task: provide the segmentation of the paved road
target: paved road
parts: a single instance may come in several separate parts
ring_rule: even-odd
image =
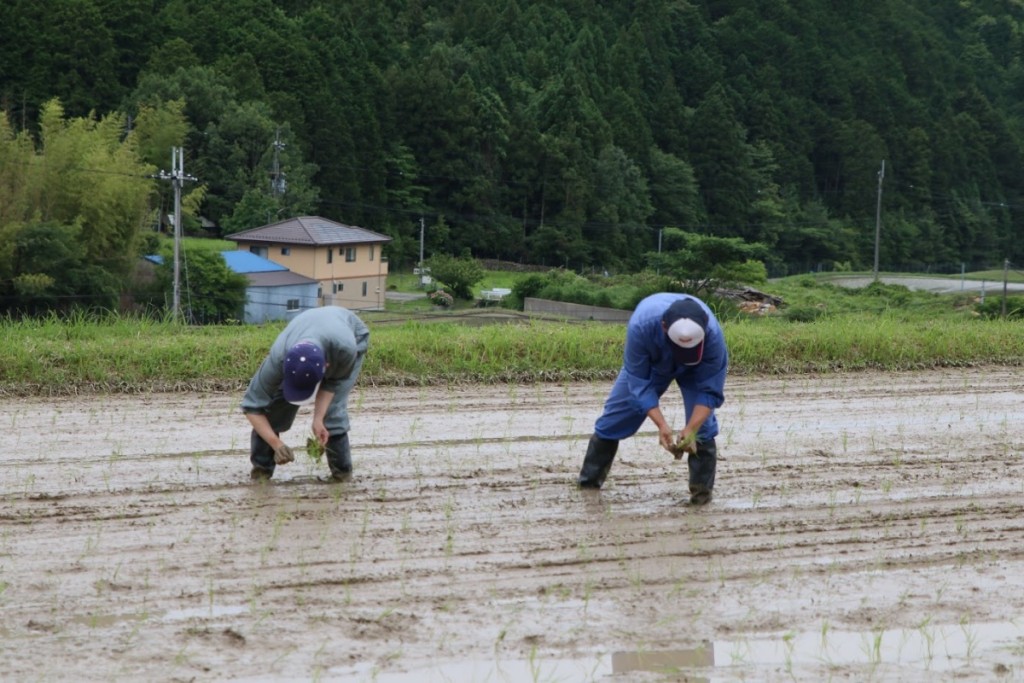
[[[961,280],[960,278],[882,276],[878,279],[887,284],[896,284],[905,286],[913,290],[925,290],[937,293],[975,292],[1001,293],[1003,289],[1002,281]],[[865,287],[874,279],[870,276],[852,276],[829,279],[828,282],[845,287]],[[1007,283],[1007,291],[1016,293],[1024,292],[1024,283]]]

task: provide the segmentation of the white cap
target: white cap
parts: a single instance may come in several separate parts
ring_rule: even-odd
[[[672,342],[681,347],[688,349],[696,347],[703,342],[705,334],[703,328],[695,321],[688,318],[681,318],[677,320],[668,328],[667,333]]]

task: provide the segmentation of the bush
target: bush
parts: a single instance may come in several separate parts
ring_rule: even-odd
[[[434,305],[446,308],[452,306],[454,303],[454,297],[443,289],[438,289],[429,293],[428,296],[431,301]]]
[[[998,319],[1004,317],[1002,313],[1003,307],[1003,303],[1002,296],[990,296],[986,297],[985,301],[977,305],[976,310],[984,319]],[[1005,318],[1009,320],[1015,320],[1024,319],[1024,297],[1014,296],[1016,297],[1007,297],[1005,310],[1006,310]]]
[[[436,255],[427,261],[431,276],[437,281],[444,284],[452,296],[469,301],[473,298],[472,288],[485,277],[485,271],[479,262],[471,258],[458,258],[447,255]]]
[[[243,318],[246,299],[247,280],[245,276],[232,272],[220,252],[184,244],[181,254],[182,258],[180,277],[180,302],[186,321],[195,324],[217,324]],[[165,245],[162,251],[163,260],[157,269],[156,287],[165,294],[167,301],[171,301],[173,286],[173,258],[170,245]]]

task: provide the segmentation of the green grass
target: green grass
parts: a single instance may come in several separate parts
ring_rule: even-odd
[[[975,293],[939,294],[926,291],[914,291],[900,285],[889,285],[882,283],[872,283],[862,288],[850,288],[832,284],[816,276],[800,275],[773,281],[762,288],[783,299],[785,305],[779,314],[789,319],[807,321],[825,317],[842,316],[857,313],[891,314],[909,321],[930,316],[950,317],[954,319],[972,317],[975,304]]]
[[[0,395],[68,395],[101,392],[139,392],[186,390],[240,390],[245,386],[283,325],[188,327],[171,322],[116,318],[97,320],[81,316],[70,320],[0,321]],[[388,312],[364,315],[371,332],[371,344],[360,381],[365,385],[397,385],[604,380],[614,377],[622,361],[624,325],[539,321],[478,325],[463,324],[474,316],[436,315],[402,316]],[[915,315],[897,308],[878,312],[858,312],[830,315],[809,323],[789,321],[781,317],[735,319],[722,323],[729,344],[732,374],[795,373],[874,369],[895,371],[936,367],[1024,363],[1024,338],[1019,321],[983,320],[953,311],[941,316],[927,312]]]
[[[897,371],[930,368],[996,364],[1001,365],[1021,365],[1024,361],[1024,339],[1019,321],[923,317],[908,320],[902,312],[877,314],[861,313],[826,318],[810,323],[794,323],[778,318],[736,321],[727,325],[726,334],[735,371],[755,373],[791,373],[870,369]]]
[[[389,290],[409,293],[423,291],[419,284],[419,276],[412,273],[411,271],[401,272],[389,270],[387,277],[387,284]]]
[[[1004,273],[1000,270],[992,270],[988,271],[980,271],[964,274],[965,279],[974,280],[983,280],[993,282],[1002,283],[1004,279]],[[1005,278],[1007,282],[1012,282],[1017,283],[1024,282],[1024,273],[1010,269],[1005,274]]]
[[[483,279],[473,287],[473,291],[478,293],[482,290],[498,288],[506,288],[510,289],[521,279],[530,273],[487,270]],[[411,293],[424,291],[419,284],[420,277],[412,273],[410,269],[406,271],[390,271],[387,278],[389,290],[394,291]]]
[[[473,291],[478,299],[481,291],[497,288],[511,289],[519,279],[524,277],[529,273],[521,273],[506,271],[497,271],[487,270],[482,280],[473,287]],[[421,278],[410,271],[403,272],[388,272],[388,291],[424,294],[425,290],[419,283]],[[416,299],[408,301],[398,301],[390,300],[386,301],[386,309],[391,312],[412,314],[443,311],[431,301],[426,299]],[[455,311],[462,311],[479,307],[476,301],[456,300],[454,305],[448,310]]]
[[[182,239],[183,246],[192,249],[204,249],[217,252],[224,251],[237,250],[239,245],[235,242],[230,240],[222,240],[207,238],[185,237]]]

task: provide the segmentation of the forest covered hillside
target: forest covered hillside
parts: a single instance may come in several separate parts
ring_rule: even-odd
[[[392,235],[390,258],[399,267],[416,261],[422,217],[429,253],[453,253],[574,268],[640,269],[664,227],[764,244],[773,275],[835,267],[871,268],[877,218],[883,221],[880,254],[882,269],[971,268],[1024,260],[1024,144],[1024,8],[1018,0],[871,0],[647,0],[627,1],[405,0],[6,0],[0,4],[0,102],[8,120],[0,132],[8,142],[26,134],[42,146],[47,103],[58,98],[66,117],[114,118],[125,134],[139,125],[137,152],[152,169],[169,169],[171,145],[183,145],[188,172],[199,179],[190,207],[226,234],[291,215],[316,214]],[[0,212],[0,231],[45,216],[45,209],[28,205]],[[168,207],[171,187],[151,180],[151,204]],[[19,172],[0,160],[0,176]]]

